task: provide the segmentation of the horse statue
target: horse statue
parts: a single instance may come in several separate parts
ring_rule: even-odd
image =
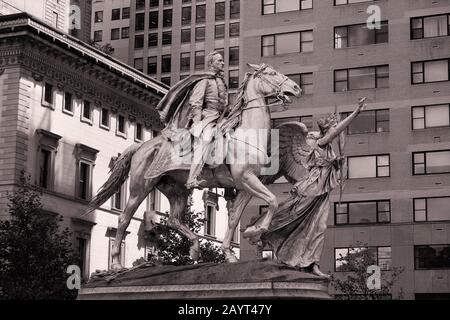
[[[238,95],[227,118],[237,118],[227,140],[236,150],[244,152],[246,162],[239,161],[219,164],[215,167],[204,165],[200,178],[207,181],[202,187],[222,187],[236,188],[238,192],[231,204],[229,211],[228,227],[221,247],[228,263],[238,261],[231,249],[231,241],[243,210],[250,199],[254,196],[263,200],[268,204],[269,208],[263,220],[245,232],[248,237],[266,231],[278,206],[277,198],[258,177],[268,164],[269,134],[258,137],[257,146],[248,144],[246,134],[250,130],[265,130],[269,133],[271,128],[270,105],[266,103],[266,98],[275,97],[284,105],[292,102],[288,96],[299,96],[302,90],[296,83],[267,64],[256,65],[248,64],[253,72],[247,74],[240,87]],[[112,250],[112,270],[119,270],[123,268],[119,260],[122,240],[132,217],[142,201],[156,188],[168,198],[170,205],[168,225],[179,231],[191,241],[190,256],[195,261],[199,261],[199,236],[190,230],[183,220],[190,192],[185,186],[188,177],[190,165],[171,166],[154,177],[148,178],[147,170],[166,146],[172,142],[163,133],[148,141],[128,147],[113,164],[109,178],[89,204],[88,213],[99,207],[115,193],[129,176],[130,180],[130,195],[124,211],[119,215],[117,232]]]

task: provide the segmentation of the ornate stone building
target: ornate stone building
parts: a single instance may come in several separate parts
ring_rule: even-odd
[[[123,208],[127,197],[127,184],[98,210],[87,216],[82,216],[90,197],[106,181],[111,158],[124,150],[130,145],[151,138],[155,131],[160,130],[159,116],[154,107],[167,91],[167,87],[128,66],[25,13],[0,16],[0,139],[0,215],[6,215],[6,192],[14,190],[23,170],[31,175],[32,181],[43,188],[42,203],[46,211],[63,215],[65,224],[74,232],[73,239],[83,258],[81,264],[84,276],[97,269],[107,269],[109,262],[109,248],[114,238],[118,215]],[[150,199],[141,205],[131,223],[124,243],[123,258],[126,266],[146,254],[146,244],[143,235],[143,216],[145,211],[158,209],[158,204]]]

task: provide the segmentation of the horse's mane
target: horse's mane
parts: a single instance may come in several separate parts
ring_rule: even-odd
[[[248,72],[245,75],[244,79],[240,85],[239,88],[238,94],[235,99],[233,104],[230,108],[227,116],[221,124],[219,124],[221,132],[225,133],[235,128],[240,125],[241,121],[242,110],[246,104],[245,97],[245,92],[250,79],[253,74]]]

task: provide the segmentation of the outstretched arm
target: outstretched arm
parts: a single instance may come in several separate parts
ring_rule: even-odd
[[[318,145],[322,147],[332,142],[339,134],[345,130],[356,117],[359,113],[363,111],[366,105],[365,102],[367,98],[364,98],[359,101],[358,107],[355,110],[355,111],[342,121],[337,124],[336,126],[329,129],[325,136],[318,140]]]

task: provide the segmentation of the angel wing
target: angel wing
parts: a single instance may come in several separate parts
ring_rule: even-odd
[[[306,174],[306,167],[305,169],[306,159],[310,153],[311,147],[307,142],[308,131],[307,126],[300,122],[293,121],[291,122],[286,122],[274,128],[279,130],[279,152],[280,170],[276,175],[263,177],[263,183],[271,183],[283,175],[290,183],[294,184]]]

